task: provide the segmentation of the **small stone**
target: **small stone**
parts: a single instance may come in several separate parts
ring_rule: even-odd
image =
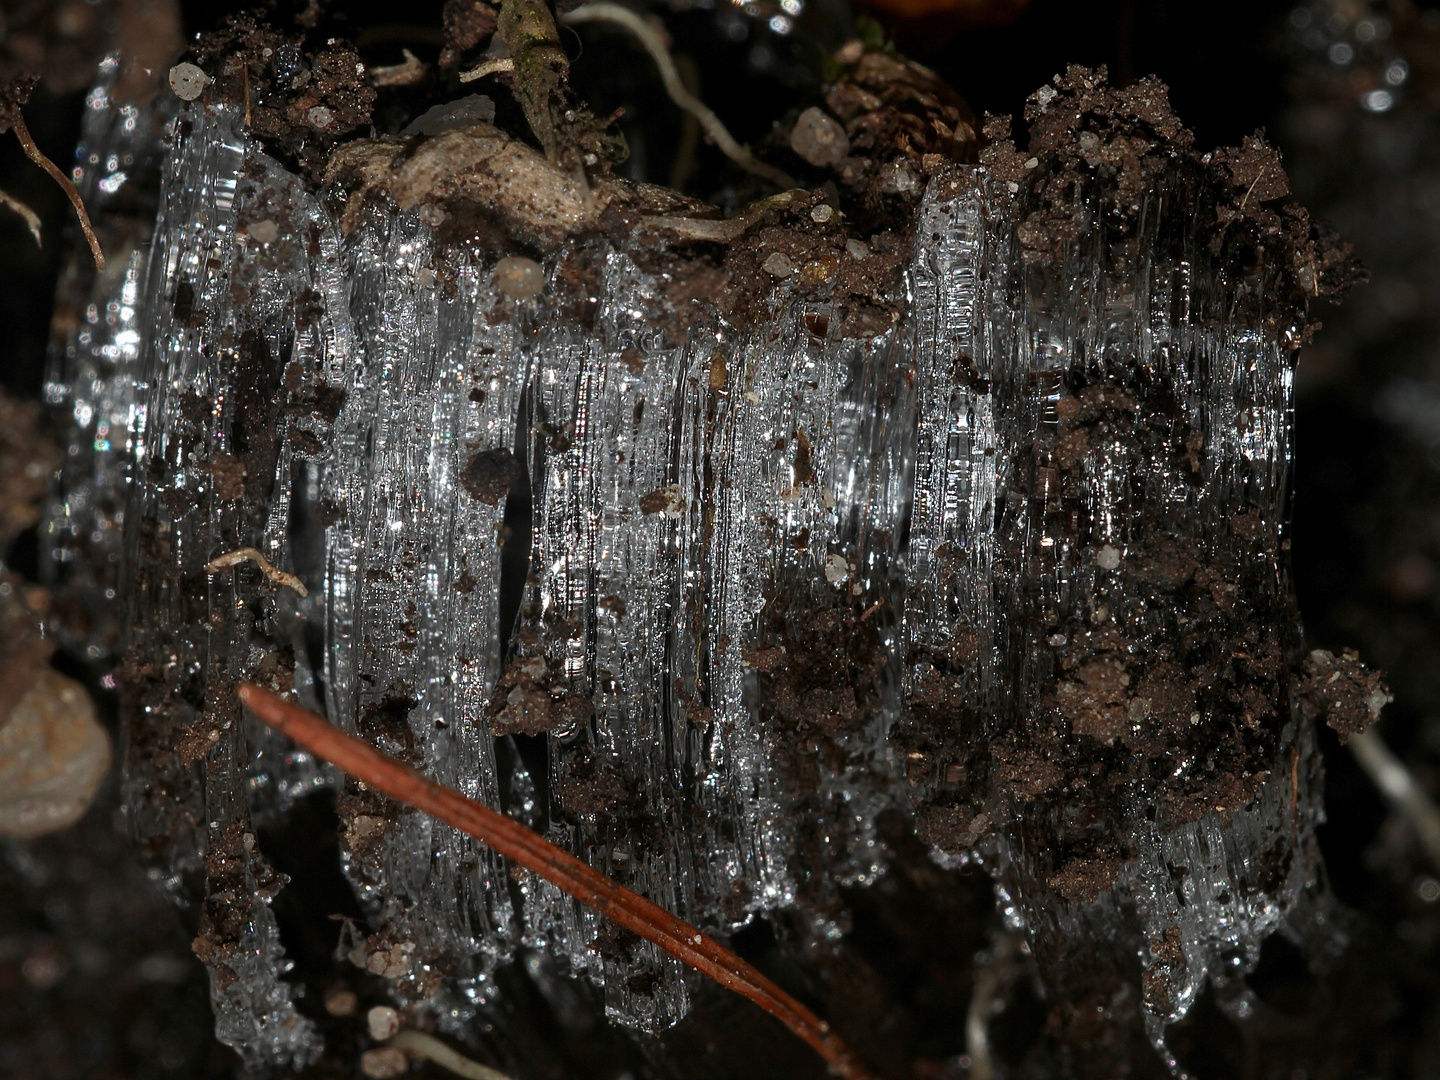
[[[862,241],[854,239],[850,239],[846,241],[846,251],[852,258],[858,261],[863,260],[869,256],[871,252],[869,245]]]
[[[545,283],[544,271],[536,261],[524,257],[508,256],[499,260],[492,275],[492,285],[504,295],[519,299],[532,297],[541,292]]]
[[[82,684],[44,667],[0,727],[0,835],[28,839],[70,827],[84,815],[110,766],[109,738],[97,720],[91,699]]]
[[[376,950],[367,957],[365,966],[371,973],[392,979],[397,979],[408,973],[411,967],[411,958],[402,944],[386,949]]]
[[[813,221],[820,224],[827,223],[833,219],[835,213],[834,208],[827,204],[820,204],[811,209],[810,215]]]
[[[212,80],[197,66],[191,63],[185,62],[171,67],[168,76],[169,85],[176,96],[185,101],[197,100]]]
[[[762,269],[774,277],[784,279],[796,273],[796,268],[788,256],[780,252],[774,252],[766,258],[762,265]]]
[[[358,997],[354,992],[347,989],[333,989],[326,994],[324,1001],[324,1007],[329,1016],[344,1017],[353,1015],[358,1007]]]
[[[831,554],[826,556],[824,571],[827,582],[837,584],[843,581],[848,577],[850,568],[848,562],[842,554]]]
[[[316,105],[307,111],[307,119],[311,126],[321,130],[326,130],[332,125],[334,118],[332,111],[328,107]]]
[[[849,141],[843,126],[836,120],[818,107],[810,107],[800,114],[791,133],[790,144],[795,153],[810,164],[819,167],[831,167],[840,163],[849,153]]]
[[[423,203],[414,210],[417,218],[432,228],[437,228],[445,222],[447,215],[443,208],[433,203]]]
[[[1107,543],[1101,547],[1096,555],[1096,563],[1102,570],[1113,571],[1119,568],[1121,558],[1121,551]]]
[[[903,161],[896,160],[886,164],[880,169],[880,189],[883,193],[910,196],[917,194],[921,186],[921,181]]]
[[[260,243],[268,245],[273,243],[278,239],[280,230],[278,224],[272,220],[259,220],[247,224],[247,231],[249,236]]]
[[[497,507],[505,500],[515,483],[521,478],[523,470],[520,462],[509,449],[495,448],[476,452],[472,455],[465,469],[459,477],[460,486],[475,499],[490,506]]]
[[[404,1053],[393,1047],[383,1047],[366,1051],[361,1058],[361,1069],[363,1074],[373,1080],[393,1080],[409,1072],[409,1062]]]
[[[377,1041],[389,1040],[400,1028],[400,1017],[398,1012],[390,1006],[380,1005],[371,1008],[367,1014],[367,1027],[371,1038]]]

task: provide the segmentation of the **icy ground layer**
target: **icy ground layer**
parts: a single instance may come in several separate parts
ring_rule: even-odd
[[[357,958],[456,1021],[485,1006],[489,973],[521,943],[546,946],[603,985],[613,1018],[655,1030],[686,1012],[688,975],[651,948],[617,937],[590,912],[444,827],[344,784],[237,713],[232,688],[246,678],[283,689],[446,783],[511,813],[665,907],[723,934],[764,910],[796,904],[823,941],[829,891],[883,872],[875,815],[892,807],[953,825],[936,858],[980,859],[995,873],[1011,919],[1026,925],[1052,989],[1098,956],[1142,982],[1156,1040],[1210,976],[1242,1010],[1241,974],[1315,878],[1312,750],[1290,717],[1283,679],[1253,713],[1280,717],[1236,809],[1202,786],[1180,813],[1162,797],[1215,762],[1145,748],[1168,772],[1131,771],[1097,818],[1039,736],[1118,665],[1120,689],[1074,721],[1073,741],[1140,747],[1168,706],[1156,659],[1182,654],[1195,605],[1166,599],[1161,534],[1236,574],[1260,618],[1288,619],[1288,588],[1277,555],[1289,458],[1290,331],[1267,317],[1265,280],[1226,285],[1214,271],[1178,184],[1145,195],[1140,236],[1113,237],[1092,212],[1053,273],[1027,269],[983,171],[954,169],[930,181],[890,330],[865,339],[843,337],[830,305],[784,280],[743,330],[710,312],[667,313],[664,285],[609,240],[588,240],[546,260],[547,289],[534,301],[509,300],[490,285],[494,254],[437,274],[432,229],[413,216],[367,208],[347,236],[327,206],[244,135],[237,109],[185,105],[166,150],[97,94],[87,119],[87,184],[115,154],[167,154],[151,252],[69,299],[89,313],[58,350],[51,395],[73,418],[72,463],[50,521],[54,561],[92,599],[117,586],[126,600],[127,799],[136,842],[178,899],[199,897],[219,1035],[254,1064],[310,1061],[319,1040],[297,1013],[267,896],[280,886],[253,842],[252,826],[321,784],[338,790],[347,870],[375,930]],[[251,564],[207,575],[208,560],[247,545],[304,580],[308,597],[271,583]],[[1231,724],[1198,698],[1182,711],[1224,758]],[[591,319],[562,300],[574,264],[598,267]],[[1190,567],[1179,576],[1221,604],[1237,585]],[[497,731],[544,731],[549,753],[538,755]],[[518,507],[527,488],[533,533],[528,569]],[[84,565],[116,566],[120,525],[127,536],[118,584]],[[1165,426],[1159,453],[1139,437]],[[1293,622],[1261,635],[1288,641]]]

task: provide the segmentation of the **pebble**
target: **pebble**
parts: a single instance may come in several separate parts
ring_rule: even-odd
[[[886,164],[880,169],[880,190],[885,193],[909,196],[918,192],[921,187],[921,181],[904,162],[896,160]]]
[[[332,111],[328,107],[318,105],[309,109],[306,115],[310,124],[317,129],[326,130],[332,125],[334,118]]]
[[[1101,547],[1097,553],[1096,558],[1097,565],[1104,570],[1111,571],[1118,569],[1121,559],[1121,552],[1113,546],[1106,544]]]
[[[248,235],[260,243],[268,245],[275,242],[279,236],[279,227],[277,223],[271,220],[261,220],[252,222],[247,225]]]
[[[819,167],[830,167],[838,164],[849,154],[849,142],[845,130],[839,122],[818,107],[810,107],[800,114],[791,133],[790,142],[792,150],[810,164]]]
[[[780,252],[774,252],[768,256],[762,264],[762,269],[771,275],[778,278],[786,278],[796,273],[796,268],[788,256]]]
[[[827,204],[821,204],[816,206],[811,210],[810,215],[813,221],[817,223],[823,224],[832,220],[835,212],[833,207]]]
[[[361,1070],[364,1075],[372,1080],[390,1080],[405,1075],[409,1070],[409,1061],[403,1052],[393,1047],[383,1047],[366,1051],[361,1058]]]
[[[82,684],[44,667],[0,727],[0,835],[28,839],[67,828],[77,822],[88,809],[110,766],[110,739],[97,720],[92,701]]]
[[[524,257],[508,256],[499,260],[492,275],[492,282],[495,288],[503,294],[515,298],[522,299],[532,297],[541,292],[545,283],[544,271],[536,261]]]
[[[827,581],[833,584],[841,583],[849,574],[850,568],[848,562],[842,554],[830,554],[826,556],[824,572]]]
[[[377,1041],[389,1040],[400,1028],[400,1017],[397,1011],[390,1006],[380,1005],[371,1008],[367,1014],[367,1027],[371,1038]]]
[[[197,66],[191,63],[185,62],[173,66],[168,72],[168,82],[175,95],[185,101],[197,100],[212,80]]]
[[[846,243],[846,251],[853,258],[857,260],[862,260],[870,256],[871,250],[868,244],[862,241],[854,239],[849,239]]]
[[[346,989],[336,989],[328,993],[324,1000],[324,1007],[329,1016],[344,1017],[353,1015],[358,1007],[359,1002],[358,997],[354,992]]]

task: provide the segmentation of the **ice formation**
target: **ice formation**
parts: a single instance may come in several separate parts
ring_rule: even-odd
[[[548,948],[603,985],[611,1017],[654,1031],[686,1012],[690,976],[542,882],[512,878],[500,859],[446,828],[334,778],[239,715],[232,690],[244,678],[288,690],[396,756],[515,816],[669,910],[725,934],[763,911],[798,905],[817,940],[844,932],[827,914],[834,889],[884,872],[876,815],[912,811],[938,859],[986,864],[1058,996],[1096,965],[1141,988],[1153,1038],[1187,1010],[1208,976],[1243,1011],[1243,973],[1315,883],[1315,754],[1290,701],[1286,662],[1297,634],[1283,562],[1294,315],[1276,299],[1285,268],[1258,260],[1242,273],[1210,242],[1217,198],[1196,161],[1174,157],[1117,211],[1110,180],[1070,189],[1053,253],[1035,255],[1055,162],[977,166],[938,165],[925,190],[887,330],[851,335],[826,287],[841,259],[873,258],[861,243],[771,269],[776,286],[742,321],[668,298],[673,279],[631,238],[595,234],[551,249],[538,298],[508,296],[491,282],[500,251],[441,244],[434,208],[344,204],[289,173],[244,130],[240,107],[194,101],[175,106],[148,263],[142,229],[69,338],[51,389],[73,418],[72,459],[50,529],[57,572],[88,598],[119,586],[127,604],[128,807],[136,840],[177,896],[198,895],[220,1035],[254,1064],[308,1061],[318,1038],[297,1012],[266,898],[282,885],[256,848],[252,825],[327,782],[338,789],[346,869],[372,924],[355,957],[407,998],[462,1017],[489,995],[489,973],[521,943]],[[133,125],[97,91],[86,124],[90,164],[161,153],[144,111]],[[213,557],[249,545],[303,581],[309,595],[272,584],[250,563],[207,574]],[[124,574],[83,577],[116,565],[126,466]],[[1082,153],[1106,151],[1081,131]]]

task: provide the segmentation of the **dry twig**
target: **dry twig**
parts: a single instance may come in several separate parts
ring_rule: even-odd
[[[715,113],[686,89],[667,46],[655,29],[640,16],[629,9],[607,0],[596,0],[561,15],[559,22],[568,26],[589,22],[605,22],[627,29],[639,40],[656,64],[667,92],[675,104],[695,118],[723,152],[743,170],[772,182],[783,189],[796,188],[795,181],[785,172],[759,160],[736,141]]]
[[[67,195],[75,209],[83,232],[89,244],[97,271],[105,268],[105,259],[83,203],[73,184],[57,166],[39,150],[27,129],[20,109],[28,100],[38,78],[34,76],[21,76],[0,87],[0,131],[13,130],[27,157],[47,172]],[[32,215],[26,218],[38,242],[38,218],[31,220]],[[7,196],[6,203],[26,217],[16,203]]]
[[[870,1072],[826,1024],[752,966],[691,925],[628,889],[506,816],[426,778],[362,740],[344,733],[318,716],[256,686],[245,684],[238,689],[241,703],[264,722],[373,789],[423,811],[480,841],[520,866],[548,880],[583,903],[653,943],[692,968],[759,1005],[815,1049],[845,1080],[869,1080]]]

